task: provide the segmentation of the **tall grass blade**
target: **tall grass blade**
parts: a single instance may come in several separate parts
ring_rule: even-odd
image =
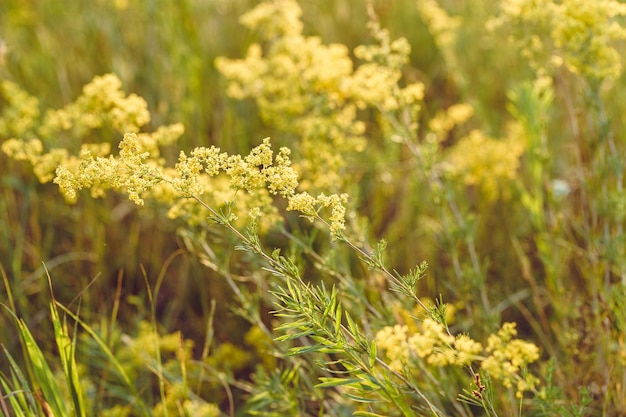
[[[7,397],[13,409],[15,417],[39,415],[38,410],[37,403],[28,384],[27,380],[12,356],[3,346],[4,352],[9,362],[11,370],[12,388],[9,385],[8,379],[4,375],[0,374],[0,379],[3,389],[7,393]],[[3,411],[7,417],[11,415]]]
[[[124,384],[128,389],[134,400],[133,403],[140,414],[147,417],[152,415],[149,409],[142,400],[133,383],[126,372],[113,353],[98,335],[93,328],[83,321],[74,313],[60,303],[56,302],[56,306],[69,316],[76,322],[87,332],[100,348],[108,359],[110,364],[118,373]]]
[[[49,366],[42,352],[32,334],[23,320],[17,318],[18,329],[25,346],[28,359],[32,365],[34,376],[41,392],[43,398],[49,407],[54,416],[69,416],[69,411],[66,406],[66,402],[60,390],[56,376]]]
[[[55,340],[59,350],[59,354],[64,372],[70,395],[72,400],[74,415],[78,417],[86,417],[82,389],[75,358],[76,348],[76,333],[75,331],[72,339],[69,337],[66,323],[61,323],[57,308],[53,302],[50,307],[55,336]]]

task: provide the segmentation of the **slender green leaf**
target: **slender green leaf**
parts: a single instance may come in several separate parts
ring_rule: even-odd
[[[43,397],[55,416],[65,416],[69,415],[69,411],[66,406],[66,402],[58,385],[57,378],[49,366],[42,352],[25,323],[19,318],[17,322],[20,334],[25,345],[27,355],[29,360],[33,367],[34,374]]]
[[[285,341],[292,340],[311,335],[314,332],[311,330],[307,330],[296,333],[283,335],[276,338],[275,340],[280,341]]]
[[[321,383],[315,385],[316,388],[326,388],[340,386],[358,385],[361,381],[361,378],[346,378],[324,377],[319,377]]]
[[[19,380],[15,375],[13,369],[11,369],[13,384],[14,389],[10,387],[4,375],[0,374],[0,383],[2,386],[2,391],[0,391],[0,395],[2,395],[8,400],[12,407],[13,413],[16,417],[31,416],[38,414],[36,409],[29,407],[26,397],[30,394],[28,387],[23,387],[27,389],[15,389],[20,387]],[[3,412],[6,416],[13,415],[8,413],[8,410],[3,409]],[[3,408],[7,404],[3,403]],[[6,391],[6,396],[3,395]]]
[[[348,311],[346,311],[345,314],[346,320],[351,333],[351,334],[355,336],[359,334],[358,327],[350,315]]]
[[[338,304],[335,313],[334,329],[336,335],[340,333],[342,318],[342,309],[341,304]]]
[[[124,383],[129,390],[135,400],[135,404],[143,416],[151,416],[151,412],[141,399],[137,391],[135,386],[126,373],[124,369],[115,356],[104,342],[93,329],[79,318],[78,316],[61,304],[57,303],[55,304],[80,325],[93,339],[107,357],[113,368],[118,372]]]
[[[81,383],[75,358],[76,346],[76,331],[72,340],[70,338],[67,329],[66,323],[61,323],[58,311],[54,303],[51,303],[50,307],[52,320],[55,334],[55,339],[57,344],[69,391],[71,396],[74,409],[74,414],[78,417],[86,417]]]
[[[351,415],[355,416],[364,417],[387,417],[387,416],[375,413],[364,411],[356,411]]]
[[[381,402],[381,399],[377,398],[368,398],[360,396],[347,393],[342,394],[347,398],[348,398],[354,401],[364,403],[372,403]]]
[[[289,355],[291,356],[300,355],[308,353],[321,351],[325,347],[318,345],[312,345],[310,346],[302,346],[296,347],[289,349]]]
[[[37,402],[33,395],[30,387],[25,376],[22,372],[14,359],[5,347],[3,346],[4,353],[9,361],[13,382],[14,390],[18,390],[22,392],[16,397],[21,400],[21,409],[28,410],[29,408],[25,402],[29,403],[32,410],[38,410]]]
[[[286,330],[307,328],[310,324],[308,321],[304,320],[297,320],[299,321],[285,323],[273,329],[276,331],[284,331]]]
[[[373,339],[370,345],[369,365],[370,368],[373,368],[376,362],[377,352],[377,348],[376,341],[374,340]]]

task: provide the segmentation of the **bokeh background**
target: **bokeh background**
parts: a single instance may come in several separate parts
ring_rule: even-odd
[[[345,192],[350,194],[350,223],[361,242],[388,241],[387,261],[390,268],[405,273],[425,259],[431,267],[419,290],[432,300],[440,296],[456,310],[456,330],[484,339],[504,321],[516,321],[521,336],[541,346],[544,360],[557,359],[557,379],[566,398],[577,400],[580,386],[590,387],[596,415],[618,415],[625,410],[624,352],[626,264],[624,173],[624,75],[620,68],[608,78],[583,69],[596,65],[594,50],[623,55],[625,38],[593,32],[603,25],[623,25],[623,16],[597,13],[603,6],[585,8],[574,1],[553,3],[570,6],[572,20],[589,25],[578,29],[589,36],[561,43],[537,4],[495,31],[487,24],[514,2],[493,0],[459,1],[372,0],[370,8],[393,39],[404,36],[411,45],[410,61],[402,68],[402,83],[423,82],[425,91],[414,142],[427,144],[436,129],[431,122],[457,104],[471,104],[472,118],[445,131],[433,159],[445,172],[445,186],[426,177],[408,148],[388,134],[388,124],[374,106],[359,110],[358,118],[366,124],[367,147],[351,157]],[[233,292],[219,271],[204,264],[193,251],[200,234],[244,285],[253,263],[232,249],[238,243],[231,235],[215,229],[199,230],[169,218],[160,205],[134,206],[126,197],[112,193],[101,199],[82,198],[68,206],[53,183],[40,184],[29,166],[0,152],[0,264],[18,311],[47,352],[55,350],[47,320],[52,285],[55,298],[65,305],[79,305],[85,322],[115,322],[119,330],[138,337],[142,322],[155,319],[163,333],[179,332],[194,343],[193,354],[200,355],[207,336],[207,323],[215,299],[213,344],[251,349],[246,339],[251,325],[233,313]],[[227,96],[228,80],[216,70],[216,58],[242,59],[251,43],[263,41],[261,35],[242,26],[238,17],[259,3],[251,0],[103,0],[62,2],[51,0],[3,0],[0,4],[0,78],[10,80],[38,99],[40,108],[60,108],[80,96],[82,87],[98,75],[114,73],[122,80],[123,90],[145,98],[152,117],[146,131],[181,121],[186,132],[176,145],[161,151],[173,163],[180,149],[214,145],[230,153],[246,154],[269,135],[276,146],[297,146],[298,137],[263,118],[254,99],[237,100]],[[319,36],[324,44],[339,43],[350,49],[371,42],[367,2],[359,0],[301,0],[304,36]],[[0,313],[0,342],[10,352],[20,348],[11,315]],[[498,171],[494,161],[507,159],[522,143],[513,176]],[[262,236],[267,247],[287,247],[285,233],[274,231]],[[107,130],[97,130],[88,141],[116,143],[122,138]],[[247,359],[234,371],[245,380],[262,358]],[[364,271],[356,258],[344,254],[346,262],[336,264],[356,275]],[[286,220],[286,231],[304,234],[309,230],[294,215]],[[532,96],[541,75],[550,79],[548,93]],[[324,254],[332,247],[325,236],[317,236],[312,244]],[[148,286],[159,285],[152,318]],[[0,99],[0,113],[9,107],[7,98]],[[0,302],[7,303],[7,289],[2,286]],[[7,370],[8,362],[0,354],[0,369]],[[270,306],[261,306],[268,324]],[[446,170],[452,163],[465,171]],[[477,129],[482,135],[466,140]],[[228,401],[212,392],[222,405]]]

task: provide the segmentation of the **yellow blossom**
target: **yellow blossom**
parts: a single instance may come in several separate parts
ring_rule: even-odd
[[[408,359],[410,354],[409,347],[407,340],[408,326],[394,325],[396,326],[387,326],[381,329],[376,335],[376,344],[378,349],[385,352],[386,356],[390,359],[389,367],[400,372]]]
[[[15,160],[24,161],[36,161],[43,151],[43,147],[42,142],[38,139],[21,140],[19,139],[12,138],[2,142],[2,151]]]
[[[198,400],[191,400],[187,399],[183,401],[183,405],[184,415],[194,416],[201,417],[218,417],[222,414],[219,408],[216,404],[210,403],[205,403]]]
[[[301,33],[303,27],[300,18],[302,12],[296,1],[292,0],[275,0],[263,2],[258,6],[241,16],[240,21],[246,27],[257,30],[262,33],[265,39],[271,39],[278,36],[289,35],[297,35]]]
[[[427,317],[415,332],[410,335],[408,326],[404,325],[387,326],[380,330],[376,336],[377,347],[384,351],[386,356],[391,361],[391,365],[395,370],[400,365],[405,365],[411,357],[423,359],[429,365],[438,367],[451,366],[465,366],[477,359],[483,348],[481,344],[473,340],[466,335],[452,336],[446,331],[442,325]]]
[[[91,82],[84,86],[81,95],[73,102],[60,109],[48,110],[45,115],[44,120],[38,131],[43,137],[52,137],[61,132],[75,128],[79,134],[84,134],[87,130],[108,126],[120,132],[136,132],[150,121],[150,114],[144,99],[134,94],[126,95],[121,89],[121,81],[115,74],[107,74],[93,78]]]
[[[315,204],[316,206],[316,199],[307,192],[301,192],[293,195],[289,198],[289,202],[287,210],[296,211],[300,212],[307,216],[314,216],[316,213]]]
[[[298,154],[298,162],[294,166],[305,180],[300,183],[301,190],[316,192],[339,191],[346,180],[347,160],[351,153],[364,151],[366,143],[364,122],[358,119],[358,109],[370,106],[385,111],[394,111],[409,105],[411,115],[415,118],[423,93],[423,85],[417,82],[400,89],[401,67],[409,61],[410,45],[405,38],[394,39],[374,21],[369,24],[375,43],[355,48],[354,54],[365,62],[355,70],[347,47],[339,44],[324,44],[320,38],[302,35],[301,10],[294,0],[269,0],[261,3],[243,16],[241,20],[246,26],[260,34],[265,42],[262,46],[256,43],[250,46],[244,59],[217,58],[216,66],[229,82],[226,92],[235,99],[251,98],[256,101],[261,116],[266,123],[286,133],[288,137],[299,137],[292,148]]]
[[[46,183],[53,180],[55,171],[58,166],[63,163],[67,163],[70,154],[64,149],[56,148],[38,158],[34,164],[33,162],[33,170],[38,179],[42,183]]]
[[[35,127],[40,114],[39,103],[38,99],[30,95],[13,83],[7,80],[3,80],[0,84],[0,92],[8,102],[8,106],[4,107],[0,119],[0,137],[23,137],[33,133]]]
[[[463,334],[456,337],[448,333],[441,324],[427,317],[414,332],[407,325],[386,326],[376,333],[376,345],[389,361],[389,366],[396,371],[411,369],[411,360],[423,360],[428,366],[439,367],[453,366],[458,367],[467,366],[476,361],[480,363],[481,368],[495,380],[499,381],[506,387],[511,387],[516,383],[517,394],[520,399],[525,391],[532,390],[538,383],[538,379],[526,370],[527,365],[539,359],[539,351],[536,345],[513,337],[517,334],[514,323],[505,323],[497,333],[489,336],[486,347]],[[487,352],[486,358],[483,352]]]
[[[424,97],[424,88],[425,90],[424,84],[420,82],[415,82],[417,83],[412,83],[408,85],[404,88],[400,90],[401,97],[403,102],[407,105],[422,101]]]
[[[349,95],[355,98],[357,105],[361,108],[380,105],[387,110],[394,110],[398,108],[399,104],[395,99],[394,95],[390,94],[389,88],[396,85],[401,78],[401,74],[399,70],[393,69],[374,63],[367,63],[362,65],[355,71],[353,77],[344,81],[344,87]]]
[[[515,179],[520,162],[519,160],[525,149],[525,144],[517,130],[511,128],[509,137],[503,140],[492,139],[484,135],[481,131],[475,130],[458,142],[452,149],[446,160],[444,167],[451,177],[461,179],[465,185],[477,187],[482,193],[487,201],[493,201],[501,197],[508,198],[508,191],[510,182]]]
[[[472,106],[466,103],[459,103],[461,104],[456,104],[443,111],[438,111],[434,118],[429,121],[429,128],[437,137],[441,141],[447,138],[448,133],[456,126],[465,123],[473,114],[473,110]]]
[[[512,387],[514,382],[522,380],[527,382],[518,385],[518,388],[525,388],[534,386],[534,379],[531,374],[524,378],[520,377],[520,371],[539,358],[539,350],[537,346],[531,343],[518,339],[512,338],[517,334],[515,323],[504,323],[500,330],[495,334],[491,335],[488,339],[486,350],[490,355],[482,361],[481,366],[492,378],[502,381],[502,384],[507,387]]]
[[[83,88],[82,94],[73,102],[60,109],[48,110],[43,120],[39,120],[38,103],[11,83],[2,83],[3,94],[9,93],[20,99],[21,103],[13,102],[11,98],[0,119],[0,133],[21,133],[28,137],[4,140],[1,150],[13,159],[29,162],[41,182],[54,181],[68,202],[76,202],[80,190],[88,189],[92,197],[103,197],[110,189],[126,193],[134,203],[143,204],[146,198],[168,206],[170,218],[179,218],[193,225],[206,225],[210,220],[205,207],[196,200],[202,198],[214,211],[229,206],[229,220],[234,221],[244,214],[242,222],[248,217],[256,219],[261,232],[282,219],[273,201],[277,197],[287,199],[287,208],[324,221],[329,228],[333,239],[340,238],[344,229],[346,195],[320,194],[316,197],[297,192],[296,188],[303,188],[290,158],[291,150],[284,146],[274,153],[269,138],[265,139],[246,156],[229,155],[214,147],[198,147],[187,153],[181,151],[175,167],[167,167],[160,148],[172,144],[185,132],[182,124],[162,126],[152,133],[136,132],[151,119],[145,101],[138,96],[125,94],[121,89],[121,82],[113,73],[95,78]],[[334,153],[340,160],[341,140],[347,138],[362,151],[363,122],[355,121],[356,111],[354,104],[328,112],[329,123],[320,115],[302,119],[301,127],[308,129],[310,152],[324,159],[313,139],[319,135],[333,137],[337,142],[325,144],[328,153]],[[344,46],[324,47],[318,38],[301,38],[294,43],[312,46],[310,59],[321,64],[331,64],[336,57],[344,57],[348,66],[334,66],[327,76],[313,71],[306,75],[318,89],[331,88],[337,93],[342,71],[351,70],[351,64]],[[110,143],[81,143],[92,128],[107,127],[117,131],[125,130],[117,155],[112,155]],[[55,147],[61,137],[68,137],[70,132],[74,142],[67,148]],[[293,62],[301,69],[307,69],[309,60]],[[23,123],[13,123],[14,116],[23,119]],[[339,94],[333,97],[339,104],[343,97]],[[333,175],[324,175],[329,179],[334,179]]]
[[[466,335],[460,335],[455,338],[454,345],[455,358],[454,362],[458,365],[467,365],[472,361],[476,360],[476,356],[482,352],[483,346]]]
[[[107,146],[95,145],[84,146],[76,159],[60,153],[56,159],[51,157],[57,154],[49,153],[50,162],[41,166],[52,166],[58,164],[54,181],[69,202],[77,201],[78,191],[86,188],[90,190],[93,197],[102,197],[109,188],[126,193],[133,202],[141,205],[147,197],[170,205],[168,216],[175,218],[183,218],[191,224],[202,224],[208,216],[204,207],[194,199],[206,198],[208,204],[216,210],[234,201],[238,212],[249,213],[251,217],[261,218],[260,225],[262,229],[279,220],[272,196],[281,196],[287,200],[287,210],[293,210],[321,219],[319,211],[326,208],[330,213],[327,222],[333,239],[339,238],[345,227],[345,206],[347,195],[321,195],[313,197],[306,193],[297,193],[298,177],[292,167],[288,148],[281,148],[275,156],[268,137],[246,156],[229,155],[214,147],[197,147],[188,154],[182,151],[174,168],[164,167],[162,158],[151,159],[150,152],[145,151],[146,139],[134,133],[127,133],[119,145],[119,156],[106,155]],[[235,221],[239,216],[232,211],[229,220]]]
[[[558,67],[563,61],[570,70],[589,80],[602,80],[606,78],[615,78],[620,74],[622,65],[619,53],[612,44],[618,41],[626,39],[626,29],[619,24],[616,18],[626,15],[626,5],[616,0],[597,0],[593,1],[581,0],[542,1],[536,0],[504,0],[501,4],[501,15],[491,20],[489,28],[505,27],[512,32],[514,40],[535,69],[544,69],[545,63]]]
[[[419,0],[417,4],[419,14],[426,25],[435,42],[445,59],[446,64],[453,73],[461,73],[459,66],[455,49],[457,38],[457,32],[462,23],[462,19],[458,16],[451,16],[440,6],[436,0]]]
[[[144,202],[140,195],[150,190],[163,179],[157,167],[146,163],[149,153],[140,151],[140,146],[136,134],[126,134],[120,144],[120,152],[119,159],[112,157],[94,157],[88,149],[81,153],[81,161],[79,165],[74,167],[62,164],[57,168],[54,180],[69,201],[75,201],[78,191],[84,188],[91,188],[93,196],[102,196],[105,190],[109,188],[117,189],[126,192],[131,200],[140,205]]]

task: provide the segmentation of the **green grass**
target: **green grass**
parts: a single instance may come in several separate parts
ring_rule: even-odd
[[[242,25],[238,17],[257,5],[257,1],[101,1],[66,4],[4,0],[0,5],[0,81],[9,80],[39,101],[34,107],[24,93],[0,96],[0,140],[41,138],[46,151],[59,146],[77,154],[80,143],[110,143],[113,156],[124,133],[109,125],[45,133],[45,111],[72,104],[95,76],[113,72],[121,79],[123,91],[145,98],[151,117],[142,134],[181,121],[186,132],[175,144],[160,146],[158,167],[175,166],[179,152],[213,144],[231,155],[245,155],[270,135],[275,157],[280,146],[289,147],[302,189],[314,194],[348,193],[346,229],[337,241],[329,238],[330,211],[285,211],[290,198],[266,198],[267,191],[243,189],[228,197],[222,190],[230,171],[217,178],[173,220],[166,213],[182,197],[169,201],[147,192],[144,207],[134,206],[121,191],[96,199],[81,191],[76,204],[67,204],[55,183],[39,183],[30,163],[0,153],[0,304],[0,409],[3,415],[80,416],[416,415],[620,415],[626,412],[625,345],[626,264],[623,115],[624,72],[619,65],[626,36],[605,29],[624,27],[624,16],[603,15],[603,1],[584,9],[574,0],[504,15],[506,1],[486,0],[466,4],[452,1],[356,0],[301,2],[303,32],[271,37]],[[398,368],[392,347],[375,338],[388,326],[405,326],[409,335],[420,335],[429,316],[449,335],[467,334],[485,347],[506,321],[517,323],[517,338],[538,345],[541,358],[516,370],[514,385],[480,365],[491,352],[481,351],[468,366],[435,366],[414,350]],[[354,47],[377,44],[366,22],[374,15],[393,40],[405,36],[412,52],[379,97],[375,87],[348,89],[366,62]],[[298,68],[305,46],[288,42],[313,36],[346,46],[354,69],[338,77],[331,75],[346,61],[324,62],[328,50],[318,45],[316,59]],[[249,62],[229,73],[216,58],[242,59],[255,41],[263,48],[263,72]],[[281,224],[246,224],[245,210],[257,204],[269,210],[283,218]],[[416,82],[424,84],[424,97],[393,108],[384,99],[402,100],[401,89]],[[368,80],[394,66],[389,49],[370,62],[380,65]],[[534,374],[539,382],[517,399],[515,383]],[[472,116],[455,120],[450,108],[463,102],[472,106]],[[234,81],[248,93],[241,101],[225,94]],[[364,140],[363,150],[352,144],[353,135]],[[438,349],[458,349],[442,338]],[[324,177],[333,174],[338,182],[324,186]],[[232,209],[241,217],[236,222],[224,214]],[[29,126],[29,109],[40,109]],[[493,16],[509,19],[497,28]],[[576,26],[587,15],[585,31]],[[247,70],[260,71],[247,80]]]

